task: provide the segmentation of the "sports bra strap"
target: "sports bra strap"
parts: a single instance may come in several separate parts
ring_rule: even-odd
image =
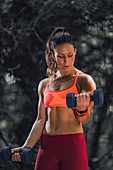
[[[79,72],[78,70],[75,76],[73,85],[75,85],[77,81],[78,75],[80,74],[80,70]]]
[[[49,86],[50,82],[50,80],[52,80],[54,76],[53,74],[46,86],[47,88]]]

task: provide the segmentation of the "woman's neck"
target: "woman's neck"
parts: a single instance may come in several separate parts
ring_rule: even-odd
[[[70,71],[66,72],[63,72],[59,70],[57,70],[56,75],[57,78],[59,78],[67,76],[72,74],[76,74],[77,70],[74,66]]]

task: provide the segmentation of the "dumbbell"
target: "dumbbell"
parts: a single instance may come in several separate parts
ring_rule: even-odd
[[[34,158],[33,154],[34,156],[33,151],[33,149],[26,149],[24,150],[22,151],[24,152],[17,152],[15,153],[19,153],[21,157],[23,163],[26,164],[31,164],[33,161],[33,156]],[[11,161],[12,154],[11,151],[11,147],[5,147],[1,149],[0,154],[0,159],[4,161]]]
[[[101,89],[98,89],[93,91],[93,95],[90,94],[90,101],[94,101],[94,105],[102,105],[104,103],[103,92]],[[70,108],[76,107],[76,94],[73,92],[69,93],[67,93],[66,96],[66,103],[69,109]]]

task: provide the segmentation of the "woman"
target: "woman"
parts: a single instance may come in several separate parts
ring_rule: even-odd
[[[95,82],[93,81],[92,77],[86,74],[74,67],[74,64],[76,52],[72,38],[69,32],[65,28],[59,27],[53,31],[48,40],[47,44],[46,57],[46,61],[48,66],[47,71],[49,78],[46,78],[39,83],[38,91],[39,97],[38,110],[38,114],[31,131],[25,143],[22,147],[18,148],[12,149],[12,154],[16,151],[21,151],[27,148],[33,148],[41,136],[41,143],[37,157],[35,165],[35,170],[76,170],[88,170],[88,164],[86,148],[85,140],[83,135],[83,131],[82,124],[87,122],[90,116],[93,105],[93,102],[90,102],[90,98],[89,94],[93,94],[93,92],[96,88]],[[77,96],[77,101],[76,108],[68,108],[66,104],[66,92],[74,92]],[[17,154],[12,155],[12,161],[21,161],[21,157]]]

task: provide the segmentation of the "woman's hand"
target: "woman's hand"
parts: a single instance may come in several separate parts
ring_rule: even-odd
[[[76,104],[77,110],[82,111],[86,110],[88,107],[90,103],[90,93],[81,93],[76,96],[77,97],[76,100],[77,106]]]
[[[21,157],[19,153],[20,152],[21,152],[25,149],[27,148],[24,147],[17,147],[19,148],[15,148],[11,149],[12,155],[12,159],[11,157],[12,161],[17,162],[21,162],[22,160],[21,161]]]

